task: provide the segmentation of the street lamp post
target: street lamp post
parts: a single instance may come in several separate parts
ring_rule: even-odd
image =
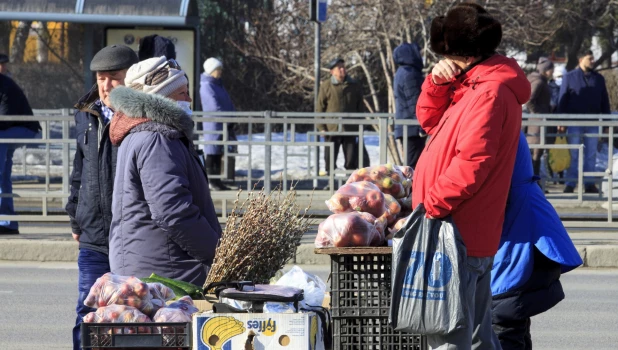
[[[321,53],[320,49],[321,39],[321,22],[325,21],[327,16],[327,0],[309,0],[310,4],[310,21],[314,21],[314,32],[315,36],[314,51],[314,112],[317,112],[318,108],[318,99],[320,84],[320,71]],[[314,160],[315,164],[314,175],[319,177],[319,166],[320,152],[319,147],[316,147],[315,158]],[[318,180],[314,179],[314,187],[318,187]],[[314,127],[314,132],[318,132],[317,127]],[[316,136],[316,142],[318,137]]]

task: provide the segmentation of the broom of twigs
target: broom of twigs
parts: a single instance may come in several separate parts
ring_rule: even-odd
[[[248,193],[247,199],[240,204],[240,195],[242,190],[238,191],[232,212],[228,219],[220,241],[216,251],[214,261],[206,281],[205,286],[211,283],[227,281],[253,281],[257,283],[267,283],[294,255],[302,237],[313,223],[308,214],[311,204],[306,209],[301,209],[296,203],[296,192],[293,186],[285,195],[279,185],[272,193],[266,194],[263,189],[257,193],[255,188]]]

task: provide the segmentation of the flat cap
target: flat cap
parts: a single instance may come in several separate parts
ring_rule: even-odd
[[[0,54],[0,64],[9,62],[9,57],[5,54]]]
[[[134,50],[124,45],[112,45],[104,48],[95,54],[90,64],[90,70],[94,72],[113,71],[127,69],[139,61],[138,57]]]
[[[328,69],[332,69],[339,63],[345,63],[344,59],[340,57],[336,57],[327,64]]]

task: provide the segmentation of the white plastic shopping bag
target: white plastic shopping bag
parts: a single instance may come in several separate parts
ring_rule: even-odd
[[[396,331],[427,335],[434,334],[447,334],[455,330],[467,327],[467,308],[464,304],[464,285],[461,280],[466,264],[466,249],[462,239],[450,217],[442,220],[425,218],[426,212],[421,203],[411,215],[402,229],[393,236],[392,283],[392,297],[389,322]]]

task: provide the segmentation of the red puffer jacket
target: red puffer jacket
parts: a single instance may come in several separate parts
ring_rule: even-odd
[[[480,257],[493,256],[497,251],[502,229],[507,198],[517,150],[522,117],[522,105],[530,99],[531,88],[526,76],[515,60],[499,55],[494,55],[476,66],[452,84],[438,86],[433,83],[431,75],[426,78],[417,105],[417,117],[422,127],[431,136],[417,164],[413,184],[413,206],[423,203],[429,216],[441,218],[451,214],[463,238],[469,256]]]

